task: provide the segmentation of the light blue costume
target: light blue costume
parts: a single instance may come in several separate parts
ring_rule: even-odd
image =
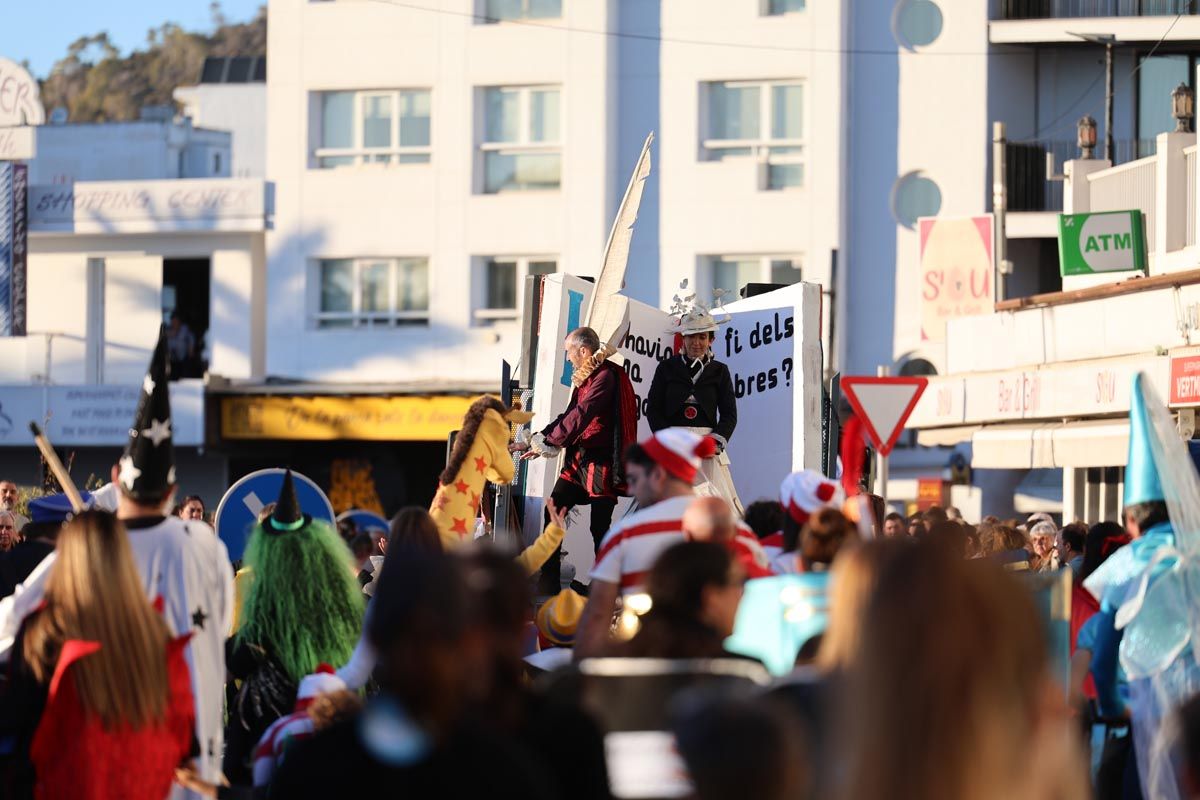
[[[1091,668],[1103,717],[1118,717],[1126,704],[1118,688],[1118,661],[1128,680],[1128,703],[1144,797],[1180,800],[1185,797],[1179,782],[1176,760],[1177,733],[1170,713],[1200,688],[1200,671],[1192,641],[1200,615],[1200,482],[1188,452],[1163,404],[1140,373],[1135,376],[1131,394],[1129,454],[1125,480],[1124,507],[1155,501],[1166,502],[1171,522],[1155,524],[1127,546],[1119,549],[1085,581],[1084,586],[1100,601]]]
[[[824,633],[828,620],[827,594],[829,579],[828,571],[817,571],[755,579],[746,583],[743,597],[737,613],[733,635],[726,640],[725,646],[729,651],[760,659],[772,675],[785,675],[793,670],[797,655],[804,644],[814,636]]]

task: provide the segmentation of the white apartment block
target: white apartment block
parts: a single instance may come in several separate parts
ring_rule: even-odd
[[[196,127],[187,119],[179,120],[165,110],[154,109],[144,112],[142,120],[133,122],[46,124],[35,129],[37,157],[30,162],[30,185],[64,185],[84,181],[195,179],[230,177],[232,138],[227,130]]]
[[[239,178],[263,178],[266,167],[266,55],[257,56],[210,57],[205,60],[198,84],[176,88],[172,96],[182,107],[182,115],[198,127],[230,132],[232,145],[228,161],[229,176]]]
[[[917,41],[889,66],[901,109],[894,144],[896,178],[888,195],[895,235],[870,245],[881,260],[894,247],[894,368],[935,375],[910,424],[918,430],[915,443],[956,447],[969,458],[983,514],[1058,510],[1066,521],[1116,519],[1120,507],[1131,378],[1141,370],[1178,415],[1182,435],[1191,439],[1196,399],[1175,391],[1172,376],[1191,365],[1200,252],[1196,246],[1195,133],[1175,133],[1171,91],[1181,84],[1195,89],[1200,39],[1200,16],[1183,0],[994,0],[990,3],[938,3],[913,29]],[[1007,125],[1007,253],[1014,266],[1005,291],[985,314],[948,320],[943,340],[922,335],[920,243],[915,218],[975,216],[992,212],[992,124],[998,120]],[[1127,272],[1090,276],[1059,276],[1057,214],[1139,209],[1145,218],[1149,263],[1146,277]],[[1105,154],[1105,41],[1113,42],[1112,150]],[[1088,114],[1098,123],[1095,157],[1082,161],[1076,141],[1076,122]],[[947,450],[910,451],[929,462],[910,476],[944,477]],[[1045,154],[1053,154],[1056,180],[1046,181]]]
[[[718,287],[735,292],[747,283],[811,281],[829,286],[832,255],[842,235],[842,5],[788,0],[420,0],[411,3],[277,1],[270,3],[267,176],[276,189],[274,227],[268,234],[266,375],[304,382],[458,389],[495,385],[501,360],[520,356],[523,276],[554,271],[596,275],[611,222],[646,133],[655,130],[654,165],[635,234],[626,292],[642,301],[667,305],[684,277],[705,294]]]

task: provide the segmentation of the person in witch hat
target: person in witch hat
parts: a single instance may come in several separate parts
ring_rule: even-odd
[[[1200,643],[1193,638],[1200,632],[1200,590],[1195,579],[1200,543],[1200,481],[1189,451],[1163,401],[1143,373],[1135,374],[1130,396],[1129,449],[1125,477],[1123,518],[1132,542],[1116,551],[1082,583],[1099,603],[1091,665],[1100,717],[1111,720],[1130,719],[1134,756],[1125,768],[1125,787],[1129,787],[1131,774],[1139,778],[1143,797],[1173,800],[1194,796],[1177,768],[1178,727],[1169,722],[1173,709],[1200,690],[1200,665],[1195,654]],[[1119,690],[1122,676],[1127,683],[1128,697]]]
[[[282,715],[291,713],[299,683],[321,663],[345,664],[353,651],[363,624],[364,601],[356,580],[351,555],[334,527],[301,511],[290,469],[285,475],[273,512],[253,528],[243,559],[250,580],[239,615],[239,628],[228,644],[228,672],[242,682],[228,715],[224,774],[234,785],[250,785],[252,751],[266,728]]]
[[[127,530],[131,549],[149,599],[161,602],[163,614],[174,636],[192,635],[185,650],[192,685],[198,752],[195,767],[204,780],[218,781],[223,743],[223,717],[225,666],[225,638],[230,624],[233,601],[232,570],[225,546],[206,523],[165,515],[177,491],[169,394],[169,364],[165,334],[162,328],[141,391],[128,442],[120,459],[112,469],[112,483],[93,492],[93,507],[114,511]],[[54,559],[53,553],[35,569],[12,597],[0,604],[0,660],[6,660],[12,634],[23,619],[39,605]]]

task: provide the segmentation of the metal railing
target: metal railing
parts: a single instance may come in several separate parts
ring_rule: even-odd
[[[1037,141],[1033,142],[1011,142],[1007,145],[1006,160],[1006,173],[1008,208],[1015,212],[1061,211],[1063,207],[1063,182],[1046,180],[1046,153],[1053,154],[1055,165],[1060,167],[1065,161],[1077,156],[1078,148],[1073,141]]]
[[[998,19],[1006,20],[1102,17],[1167,16],[1182,14],[1195,14],[1200,12],[1200,4],[1194,4],[1186,0],[1001,0],[998,10]]]
[[[1191,246],[1196,244],[1196,218],[1197,166],[1197,154],[1200,149],[1196,144],[1184,149],[1186,171],[1185,210],[1186,215],[1185,240],[1185,246]]]
[[[1006,155],[1006,174],[1009,210],[1019,212],[1061,212],[1063,208],[1063,182],[1046,180],[1047,154],[1052,154],[1055,171],[1061,171],[1064,162],[1080,157],[1077,142],[1069,140],[1035,140],[1008,143]],[[1155,140],[1117,139],[1113,145],[1114,164],[1120,164],[1155,154]]]
[[[1152,156],[1116,166],[1086,175],[1089,182],[1090,211],[1096,212],[1135,209],[1142,210],[1145,220],[1147,250],[1154,253],[1155,240],[1157,157]]]

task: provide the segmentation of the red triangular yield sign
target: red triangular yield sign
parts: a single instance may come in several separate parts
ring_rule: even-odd
[[[927,385],[927,379],[923,377],[882,377],[848,376],[841,379],[841,387],[856,414],[863,421],[866,432],[880,454],[886,456],[890,454],[906,422]]]

